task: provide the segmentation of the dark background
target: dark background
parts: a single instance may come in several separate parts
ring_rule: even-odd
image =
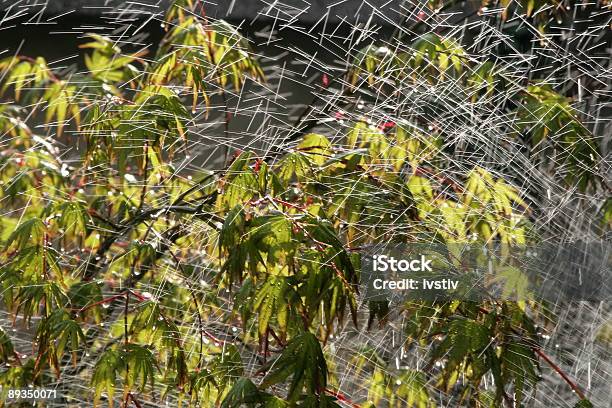
[[[357,27],[369,27],[371,39],[387,39],[392,36],[395,25],[401,18],[403,0],[372,0],[365,3],[360,0],[305,1],[301,0],[285,0],[271,8],[261,0],[220,0],[215,2],[203,1],[203,10],[196,8],[197,13],[205,13],[211,20],[224,19],[239,27],[241,33],[248,38],[266,74],[267,87],[278,94],[272,106],[263,98],[255,98],[236,109],[238,97],[228,94],[229,105],[237,112],[244,111],[244,115],[237,114],[230,123],[229,135],[225,135],[220,124],[223,120],[223,102],[220,97],[213,97],[210,118],[198,141],[193,166],[217,166],[225,154],[220,147],[230,136],[233,140],[229,148],[230,152],[241,147],[264,150],[276,143],[283,134],[285,128],[299,117],[304,108],[313,98],[312,91],[320,87],[322,72],[334,73],[327,68],[344,66],[353,51],[351,44],[345,41]],[[49,1],[45,2],[5,0],[0,5],[4,11],[0,20],[0,59],[15,54],[30,56],[43,56],[51,67],[64,75],[84,70],[83,56],[84,50],[77,47],[90,40],[85,37],[89,33],[105,35],[117,42],[125,53],[145,49],[149,52],[144,58],[153,58],[159,43],[165,33],[161,23],[170,1],[131,1],[117,0]],[[61,139],[68,146],[79,148],[78,140],[74,144],[69,129]],[[255,84],[249,84],[244,90],[262,94]],[[251,140],[254,134],[269,134],[255,142]],[[326,66],[323,70],[320,61],[325,62]],[[321,39],[322,32],[329,34]],[[362,42],[368,42],[367,36]]]

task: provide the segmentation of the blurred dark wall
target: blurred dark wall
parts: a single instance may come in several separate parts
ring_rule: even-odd
[[[379,10],[373,15],[372,23],[390,24],[400,7],[402,0],[369,0],[365,2],[361,0],[284,0],[280,2],[257,0],[223,0],[209,1],[203,0],[202,2],[207,14],[213,17],[234,20],[252,20],[256,18],[269,21],[275,19],[288,21],[294,18],[303,23],[312,24],[326,17],[328,22],[336,22],[343,18],[351,22],[368,20],[373,9]],[[0,8],[14,12],[22,12],[28,8],[32,14],[40,12],[44,16],[68,13],[78,15],[101,16],[99,15],[117,16],[139,10],[145,13],[163,13],[172,0],[140,0],[136,1],[114,0],[5,0],[0,3]]]
[[[240,27],[240,31],[249,38],[266,74],[268,88],[280,94],[267,97],[278,101],[252,113],[252,96],[243,100],[247,114],[236,114],[229,127],[229,134],[234,146],[249,146],[254,149],[265,144],[260,141],[253,145],[253,134],[261,134],[294,121],[313,97],[311,93],[321,82],[319,64],[310,64],[312,55],[327,64],[343,66],[336,61],[339,55],[345,56],[350,46],[341,39],[348,37],[356,22],[369,19],[373,9],[358,0],[312,1],[311,9],[303,0],[284,0],[282,6],[276,5],[271,17],[260,0],[217,0],[218,5],[205,4],[206,15],[228,20]],[[29,56],[43,56],[55,70],[75,72],[84,70],[84,50],[77,47],[88,41],[85,37],[89,32],[110,36],[126,52],[147,47],[149,51],[148,58],[153,56],[164,33],[161,23],[168,1],[154,2],[149,0],[132,2],[99,0],[69,1],[49,1],[46,5],[41,1],[24,1],[13,6],[0,0],[0,6],[10,18],[0,22],[0,59],[16,53]],[[218,163],[223,157],[218,140],[226,137],[221,126],[205,130],[209,139],[199,141],[196,155],[202,158],[193,162],[198,165],[210,165],[210,160]],[[370,19],[370,24],[376,26],[373,36],[387,38],[392,34],[392,24],[373,23],[382,16]],[[221,123],[224,116],[221,111],[223,100],[216,95],[212,100],[211,121]],[[68,129],[60,140],[64,144],[79,149]],[[228,103],[233,111],[240,98],[228,94]],[[320,42],[319,32],[336,33]],[[278,73],[282,66],[288,70],[281,77]],[[370,5],[381,4],[383,0],[371,0]],[[327,23],[320,16],[330,12]],[[388,7],[401,0],[386,1]],[[248,95],[253,84],[249,84],[244,93]],[[328,9],[327,4],[342,3]],[[142,3],[160,3],[149,7]],[[344,22],[339,23],[339,16],[344,17]],[[299,13],[298,6],[307,11]],[[316,9],[322,14],[316,18]],[[258,129],[263,123],[267,127]]]

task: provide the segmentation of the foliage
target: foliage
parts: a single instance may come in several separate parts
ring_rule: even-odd
[[[156,394],[197,405],[229,407],[337,407],[350,402],[334,389],[334,359],[328,356],[328,341],[348,323],[360,329],[360,248],[378,242],[406,243],[421,240],[450,244],[469,241],[521,245],[531,242],[531,204],[516,182],[480,165],[458,170],[448,167],[449,148],[444,134],[416,121],[373,123],[363,115],[350,118],[340,138],[305,132],[290,152],[267,157],[239,151],[223,170],[186,174],[178,170],[177,150],[188,147],[196,113],[210,109],[210,99],[234,89],[239,92],[247,80],[264,82],[263,72],[244,37],[226,22],[212,22],[197,13],[197,1],[176,1],[166,14],[166,33],[155,56],[147,62],[139,52],[126,54],[109,38],[92,33],[84,46],[87,73],[73,79],[63,78],[42,59],[17,56],[0,61],[3,92],[15,99],[0,107],[0,121],[6,152],[0,159],[1,199],[8,210],[2,214],[0,282],[3,306],[18,324],[35,324],[35,355],[21,360],[8,332],[0,329],[0,362],[11,364],[0,372],[2,388],[40,385],[71,370],[92,383],[94,404],[152,400]],[[364,406],[433,407],[432,386],[471,406],[521,405],[540,380],[538,331],[534,322],[542,308],[536,302],[407,302],[393,312],[403,320],[407,341],[427,348],[430,370],[396,369],[370,349],[354,357],[352,364],[366,374]],[[395,84],[433,84],[453,78],[458,86],[457,98],[479,104],[491,103],[507,78],[502,66],[491,61],[474,62],[456,39],[430,34],[415,39],[409,52],[393,52],[383,46],[369,45],[358,54],[346,76],[354,94],[365,94],[379,83],[382,94]],[[597,192],[603,183],[594,168],[601,157],[596,140],[579,119],[568,98],[534,81],[517,98],[507,130],[518,137],[529,135],[531,161],[546,142],[561,157],[567,170],[560,175],[568,187]],[[87,143],[80,161],[63,160],[56,140],[68,129],[67,136]],[[37,135],[25,124],[23,105],[39,100],[48,135]],[[369,303],[368,327],[392,317],[388,303]],[[494,378],[494,391],[486,392],[483,384],[487,376]],[[256,370],[246,369],[247,358],[258,365]],[[234,329],[213,331],[218,322]],[[609,221],[609,205],[605,207],[604,231]],[[528,16],[537,6],[527,1]],[[592,406],[585,398],[576,407]]]

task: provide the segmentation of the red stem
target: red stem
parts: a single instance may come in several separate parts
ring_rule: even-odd
[[[348,405],[353,408],[361,408],[361,406],[355,403],[343,394],[338,391],[331,390],[326,388],[325,392],[330,395],[333,396],[343,403]]]
[[[110,296],[92,304],[86,306],[79,309],[71,309],[77,311],[80,313],[84,312],[96,306],[114,301],[115,300],[127,295],[128,293],[133,295],[141,302],[146,300],[147,298],[136,292],[131,290],[124,292],[114,295]]]
[[[138,400],[136,399],[132,393],[129,393],[128,395],[131,400],[137,408],[142,408],[142,406]]]
[[[532,347],[533,351],[540,357],[547,362],[549,366],[555,370],[563,379],[575,392],[579,396],[581,400],[587,399],[585,395],[577,384],[572,381],[562,369],[551,360],[549,356],[548,356],[540,349],[536,347]]]

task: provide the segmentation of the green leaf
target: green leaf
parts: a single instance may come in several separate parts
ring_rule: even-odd
[[[594,405],[587,399],[583,399],[574,405],[574,408],[594,408]]]
[[[327,364],[318,340],[312,333],[306,332],[291,339],[282,353],[276,360],[268,365],[270,369],[262,384],[263,389],[275,384],[286,382],[291,377],[291,382],[287,397],[290,403],[298,400],[304,387],[308,395],[321,395],[324,391],[327,385]]]
[[[289,406],[288,403],[277,397],[272,395],[266,394],[264,394],[264,403],[262,407],[263,408],[285,408]]]
[[[130,325],[130,332],[137,334],[145,335],[146,340],[149,344],[172,348],[180,346],[179,331],[175,323],[164,315],[161,311],[159,302],[154,301],[147,301],[139,304],[134,317]]]
[[[279,179],[287,185],[294,180],[299,181],[309,179],[312,175],[312,168],[310,162],[306,156],[306,155],[299,152],[295,152],[287,155],[281,160],[279,162],[275,169]]]
[[[221,404],[221,408],[240,408],[245,406],[250,407],[254,407],[263,402],[263,398],[262,394],[249,378],[241,378],[237,381],[236,381],[226,396]]]
[[[32,243],[40,245],[42,240],[43,235],[46,230],[46,227],[42,220],[36,217],[33,217],[21,223],[10,236],[7,242],[7,248],[15,243],[17,248],[22,249],[26,247],[29,243]]]
[[[210,365],[211,372],[215,379],[220,393],[230,384],[234,382],[244,375],[244,368],[240,351],[234,344],[225,344],[221,353],[216,356]]]
[[[22,89],[27,85],[32,85],[36,87],[42,87],[51,75],[51,73],[44,58],[39,57],[34,60],[24,60],[19,57],[10,57],[0,61],[0,70],[3,71],[7,70],[6,79],[0,93],[4,93],[10,85],[14,85],[15,97],[16,101],[20,99]]]
[[[526,10],[526,14],[529,18],[532,14],[535,6],[536,1],[534,0],[527,0],[526,2],[527,6]]]
[[[533,386],[539,381],[539,377],[537,373],[538,367],[537,358],[534,352],[529,346],[521,344],[517,342],[509,342],[503,349],[501,354],[502,376],[504,383],[508,383],[514,379],[515,393],[515,398],[518,404],[522,401],[525,388],[526,385]]]
[[[39,327],[38,332],[39,338],[46,335],[49,339],[54,339],[55,343],[55,361],[60,361],[65,351],[71,352],[73,364],[76,368],[77,351],[78,353],[80,344],[86,344],[86,338],[79,324],[63,309],[59,309],[52,312],[48,317],[44,318]]]
[[[31,65],[27,62],[20,62],[11,72],[11,74],[7,80],[5,87],[9,84],[14,84],[15,98],[17,100],[21,99],[20,98],[21,90],[25,84],[29,81],[30,77]]]
[[[70,287],[68,294],[72,308],[79,310],[87,308],[87,311],[82,313],[92,313],[98,323],[102,317],[100,310],[101,306],[88,307],[102,300],[102,296],[101,285],[96,282],[90,282],[86,281],[84,282],[77,282]]]
[[[502,295],[504,299],[510,299],[518,301],[524,301],[532,298],[532,295],[529,289],[530,287],[530,283],[527,275],[518,268],[510,266],[505,266],[498,269],[492,282],[502,282],[503,284],[501,296]]]
[[[474,205],[479,206],[484,206],[491,200],[491,194],[486,183],[492,183],[493,180],[489,173],[485,170],[479,167],[476,167],[469,173],[467,182],[465,186],[465,191],[463,199],[465,205],[470,205],[474,201],[475,201]]]
[[[44,281],[39,275],[34,277],[40,280],[26,282],[29,284],[23,284],[20,288],[15,300],[19,301],[17,308],[15,310],[15,314],[22,312],[27,322],[31,317],[40,313],[40,307],[42,303],[48,312],[58,308],[64,308],[68,303],[68,298],[64,293],[61,287],[54,280]]]
[[[320,244],[325,244],[331,249],[332,257],[330,261],[335,263],[343,273],[344,277],[349,284],[358,284],[358,277],[352,262],[343,244],[339,239],[336,233],[329,222],[325,220],[317,220],[313,219],[307,226],[307,229],[313,239]]]
[[[94,388],[94,407],[97,407],[103,392],[106,392],[110,407],[111,406],[116,386],[118,385],[117,377],[121,370],[123,370],[125,366],[125,362],[121,353],[113,349],[109,349],[103,353],[95,365],[91,381],[91,384]]]
[[[96,34],[87,34],[86,36],[94,40],[93,41],[79,46],[78,48],[93,49],[93,53],[85,55],[85,64],[91,75],[95,79],[105,82],[116,82],[129,80],[132,73],[137,69],[129,64],[138,58],[138,54],[128,55],[121,54],[121,49],[108,37]]]
[[[8,362],[10,357],[12,359],[14,352],[14,348],[12,342],[10,338],[4,330],[0,327],[0,361],[4,363]]]
[[[464,221],[466,213],[465,208],[458,204],[450,200],[441,200],[439,210],[442,214],[446,229],[450,231],[453,236],[453,239],[457,239],[461,242],[465,242],[466,238],[466,226]]]
[[[123,347],[121,351],[110,349],[104,352],[96,364],[94,370],[91,383],[94,388],[94,403],[96,407],[99,402],[102,392],[106,392],[108,396],[108,400],[112,401],[115,389],[118,384],[117,378],[119,374],[124,374],[124,387],[131,389],[137,386],[142,392],[148,382],[154,388],[157,363],[153,354],[150,348],[131,343]],[[112,405],[111,401],[108,405]]]
[[[428,408],[434,408],[436,405],[434,401],[430,400],[427,390],[427,383],[423,373],[411,371],[403,371],[396,381],[395,394],[404,400],[407,407]]]
[[[499,69],[492,61],[485,61],[478,66],[474,71],[474,72],[468,79],[467,84],[470,90],[474,95],[471,101],[476,102],[479,94],[489,95],[492,94],[498,82],[502,82],[503,78],[499,73]]]
[[[228,208],[232,208],[237,205],[245,203],[254,197],[259,191],[259,186],[255,174],[249,171],[234,177],[226,182],[223,193],[220,195],[222,201]]]
[[[581,191],[585,191],[589,185],[595,185],[601,179],[596,169],[602,157],[597,141],[593,135],[578,118],[578,114],[571,105],[570,99],[556,92],[549,85],[537,84],[528,86],[517,109],[517,115],[518,119],[516,123],[517,133],[529,137],[534,155],[546,161],[553,157],[557,158],[556,164],[561,160],[564,164],[564,170],[558,172],[568,184],[576,184]],[[548,143],[556,154],[550,154],[549,149],[544,149],[543,144]]]
[[[287,320],[289,304],[288,305],[287,293],[289,289],[285,278],[281,277],[270,276],[261,286],[258,290],[252,305],[253,310],[258,312],[258,331],[260,338],[266,337],[267,331],[270,325],[271,320],[273,316],[275,317],[280,329],[280,333],[283,338],[287,328]]]
[[[85,236],[87,224],[90,220],[90,218],[86,208],[81,202],[75,201],[67,201],[69,202],[60,203],[56,208],[57,213],[60,214],[59,223],[66,233],[72,233],[76,235]]]
[[[128,344],[123,354],[129,367],[128,373],[127,384],[130,388],[139,385],[140,390],[143,391],[148,381],[150,384],[151,388],[153,388],[155,383],[155,375],[157,363],[152,351],[149,347],[142,346],[135,344]]]
[[[214,81],[222,88],[226,87],[230,81],[239,92],[247,75],[257,82],[264,79],[263,72],[250,50],[249,42],[241,35],[237,29],[224,21],[218,20],[208,23],[196,17],[196,13],[189,13],[189,18],[184,11],[192,8],[190,0],[180,0],[175,3],[183,5],[171,9],[168,15],[179,20],[171,23],[172,28],[165,37],[159,49],[156,60],[152,65],[151,82],[158,83],[175,81],[192,89],[195,107],[198,92],[202,93],[206,100],[206,84]]]
[[[121,49],[108,37],[93,33],[89,33],[84,36],[93,40],[93,41],[80,45],[79,48],[88,49],[95,49],[104,51],[106,53],[120,53]]]
[[[80,109],[78,105],[74,100],[75,98],[76,86],[70,85],[62,81],[51,83],[42,97],[47,102],[45,120],[47,124],[51,123],[54,116],[58,137],[63,133],[63,128],[68,118],[68,114],[71,114],[78,126],[80,122]]]
[[[414,42],[412,46],[414,50],[410,63],[413,68],[424,72],[428,72],[430,78],[438,78],[443,79],[450,70],[454,74],[458,74],[462,72],[463,68],[466,64],[465,59],[466,54],[462,47],[452,39],[445,39],[436,33],[427,33]]]
[[[433,199],[433,190],[431,184],[428,179],[420,176],[411,176],[408,181],[408,186],[411,193],[415,199],[425,200],[429,200]]]
[[[347,148],[351,149],[355,148],[358,144],[358,142],[363,142],[364,139],[367,139],[367,136],[363,136],[371,131],[366,123],[359,121],[353,127],[349,132],[347,136]]]
[[[487,328],[477,322],[467,319],[457,319],[452,321],[447,329],[446,336],[442,342],[434,349],[433,354],[434,359],[445,357],[448,359],[447,366],[448,370],[451,370],[458,366],[470,354],[475,355],[479,355],[487,345],[489,345],[490,339]]]
[[[312,162],[319,166],[321,166],[328,160],[332,153],[332,146],[329,140],[324,136],[319,134],[311,133],[304,136],[302,141],[297,145],[297,150],[303,153]]]

